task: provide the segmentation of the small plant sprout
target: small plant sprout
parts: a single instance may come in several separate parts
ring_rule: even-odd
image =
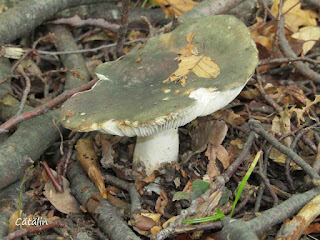
[[[233,214],[237,203],[240,198],[241,195],[245,185],[246,185],[247,182],[257,163],[262,153],[261,149],[256,155],[254,159],[244,177],[241,182],[237,191],[236,197],[234,201],[232,209],[230,215],[231,218]]]

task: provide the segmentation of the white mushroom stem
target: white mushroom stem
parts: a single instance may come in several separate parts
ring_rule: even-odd
[[[177,128],[173,129],[170,129],[162,131],[146,137],[137,137],[137,140],[134,152],[133,159],[134,164],[139,164],[145,167],[146,174],[149,176],[153,171],[159,169],[162,164],[167,163],[173,162],[178,160],[179,146],[179,142],[178,129]]]

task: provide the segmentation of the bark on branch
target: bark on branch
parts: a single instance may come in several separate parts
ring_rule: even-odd
[[[65,9],[87,4],[99,3],[106,2],[106,0],[43,0],[25,0],[16,5],[15,7],[11,8],[6,12],[0,15],[0,45],[8,44],[17,39],[29,33],[38,26],[45,21],[51,18],[58,13]]]

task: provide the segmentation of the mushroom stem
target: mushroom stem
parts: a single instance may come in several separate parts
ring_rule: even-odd
[[[136,166],[141,165],[145,167],[146,174],[149,176],[153,171],[159,169],[162,164],[167,163],[173,162],[178,160],[179,147],[179,143],[178,128],[174,128],[162,131],[161,131],[150,136],[142,137],[137,137],[137,140],[135,148],[133,157],[133,161]]]

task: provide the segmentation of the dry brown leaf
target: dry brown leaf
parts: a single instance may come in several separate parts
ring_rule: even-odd
[[[216,157],[216,151],[214,147],[210,144],[209,144],[206,152],[205,155],[206,156],[208,157],[209,162],[207,166],[207,174],[210,178],[211,180],[220,175],[220,171],[218,167],[217,168]]]
[[[302,55],[306,55],[312,48],[315,45],[316,41],[320,39],[320,27],[304,27],[298,30],[300,31],[295,33],[290,37],[294,37],[293,38],[306,41],[303,45],[302,50]]]
[[[152,1],[160,6],[164,13],[166,18],[167,18],[172,14],[176,16],[179,16],[195,7],[198,3],[191,0],[152,0]]]
[[[305,234],[320,233],[320,223],[313,223],[311,224],[305,229],[303,233]]]
[[[285,22],[288,27],[294,32],[297,32],[301,26],[317,26],[317,20],[316,22],[317,15],[315,11],[309,10],[302,10],[300,0],[286,0],[283,5],[282,9],[282,13],[286,13],[285,18]],[[278,13],[278,9],[279,1],[281,0],[274,0],[271,10],[275,17]]]
[[[220,146],[215,147],[216,155],[217,159],[222,163],[224,169],[228,168],[230,164],[230,157],[228,152],[222,145],[218,145]]]
[[[164,209],[167,205],[169,201],[168,198],[167,193],[163,190],[162,189],[161,193],[156,202],[156,204],[155,208],[156,212],[161,213],[163,215],[165,213]]]
[[[224,121],[220,120],[216,120],[218,121],[214,121],[213,126],[209,134],[209,139],[208,139],[211,144],[215,147],[217,147],[222,144],[223,140],[224,140],[228,130],[228,126],[227,125]]]
[[[61,176],[62,178],[64,192],[57,192],[51,181],[48,181],[45,185],[43,194],[58,211],[66,214],[73,213],[78,213],[80,212],[80,208],[78,203],[75,198],[71,195],[70,183],[69,182],[65,177]],[[55,177],[58,174],[53,170],[51,168],[51,171]]]
[[[103,197],[107,199],[107,193],[103,179],[97,163],[97,157],[93,147],[93,140],[89,138],[83,138],[78,140],[76,146],[75,145],[77,159],[81,165],[100,192]]]
[[[285,108],[281,113],[280,111],[280,129],[282,136],[287,135],[290,133],[291,133],[291,121],[290,121],[292,113],[291,115],[291,112],[287,109],[289,108]],[[283,141],[285,146],[290,147],[292,142],[292,137],[286,137]]]
[[[200,122],[193,132],[192,130],[191,137],[192,141],[191,143],[191,147],[192,151],[197,152],[202,152],[206,149],[209,139],[210,134],[215,125],[215,121],[207,121],[203,122]]]
[[[149,216],[144,214],[139,214],[134,216],[135,220],[134,226],[143,231],[149,231],[152,227],[156,225],[158,223],[155,220],[150,217],[150,213]],[[159,220],[161,215],[162,214],[156,214],[154,215],[159,215]]]

